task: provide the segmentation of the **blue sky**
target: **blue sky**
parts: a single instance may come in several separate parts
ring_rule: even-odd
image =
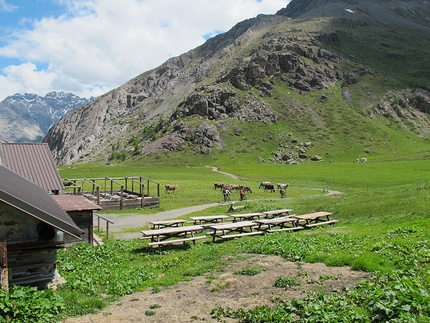
[[[42,95],[52,91],[70,92],[83,97],[97,96],[121,85],[139,74],[158,66],[171,57],[179,55],[202,44],[206,39],[228,30],[240,21],[262,14],[272,14],[288,5],[290,0],[102,0],[0,0],[0,100],[16,93],[34,93]]]

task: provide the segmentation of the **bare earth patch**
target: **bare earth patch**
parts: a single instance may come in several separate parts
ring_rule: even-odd
[[[352,270],[348,267],[328,267],[323,264],[311,264],[286,262],[281,257],[260,255],[245,255],[229,259],[232,263],[222,272],[209,273],[204,276],[197,277],[190,281],[180,283],[157,292],[150,289],[129,295],[110,305],[99,313],[76,318],[69,318],[63,323],[85,323],[140,322],[152,323],[157,322],[217,322],[210,314],[212,309],[220,306],[225,307],[250,309],[260,305],[274,306],[273,300],[285,300],[304,297],[308,291],[342,292],[345,287],[352,288],[360,281],[369,278],[370,274]],[[301,284],[287,289],[274,287],[275,281],[280,277],[293,277]],[[257,268],[261,271],[255,275],[236,274],[241,270],[245,272],[251,268]],[[227,319],[223,322],[234,322]]]

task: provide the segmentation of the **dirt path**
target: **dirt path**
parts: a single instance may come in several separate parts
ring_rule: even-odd
[[[249,309],[262,305],[274,306],[273,300],[286,300],[305,297],[308,291],[340,292],[346,287],[351,288],[359,281],[368,278],[369,274],[362,272],[353,271],[346,267],[327,267],[323,264],[299,264],[285,261],[281,258],[276,256],[256,255],[245,255],[234,258],[223,259],[231,263],[223,272],[213,272],[156,292],[151,289],[129,295],[112,304],[97,314],[67,319],[62,323],[97,323],[134,322],[157,323],[173,322],[177,323],[206,322],[220,322],[211,316],[212,309],[219,307],[225,307]],[[274,287],[275,281],[280,277],[292,277],[301,284],[287,289]],[[254,276],[239,274],[238,271],[255,267],[261,271]],[[235,322],[232,320],[226,319],[221,322]]]
[[[211,166],[207,166],[205,167],[212,168],[213,171],[216,172],[226,175],[236,180],[237,180],[241,179],[237,176],[233,174],[221,171],[219,171],[217,167]]]
[[[210,203],[212,204],[207,204],[188,207],[167,211],[163,211],[155,214],[145,215],[140,214],[130,215],[125,216],[118,214],[109,214],[107,217],[115,222],[109,226],[109,230],[113,233],[116,239],[125,240],[136,238],[140,238],[141,234],[140,232],[122,232],[122,229],[141,227],[147,224],[152,221],[156,221],[174,219],[187,214],[200,211],[209,208],[219,205],[219,203]]]

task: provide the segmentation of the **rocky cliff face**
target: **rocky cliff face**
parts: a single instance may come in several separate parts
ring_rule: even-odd
[[[88,106],[76,110],[60,120],[50,131],[44,140],[50,147],[58,164],[66,164],[95,158],[100,154],[106,155],[111,151],[111,147],[124,137],[128,140],[131,129],[149,128],[161,118],[171,119],[172,114],[180,105],[185,107],[175,115],[187,114],[188,105],[186,98],[194,92],[198,84],[203,87],[212,83],[213,78],[217,78],[227,67],[231,65],[241,48],[240,44],[251,42],[271,26],[287,19],[279,16],[260,16],[240,23],[227,33],[208,40],[205,44],[178,57],[170,59],[162,65],[135,78],[118,88],[100,97]],[[222,93],[222,89],[217,87],[216,91]]]
[[[7,142],[34,142],[41,141],[46,135],[49,129],[63,116],[69,112],[92,101],[93,98],[89,99],[81,98],[70,93],[58,92],[50,92],[43,97],[33,94],[16,94],[5,99],[0,103],[0,139]]]
[[[117,145],[123,145],[139,135],[139,146],[144,154],[154,151],[175,151],[184,149],[189,143],[205,154],[210,153],[212,147],[223,147],[216,124],[228,119],[265,124],[278,122],[279,111],[275,111],[269,102],[279,84],[287,85],[290,90],[300,94],[333,88],[342,83],[346,86],[352,86],[373,72],[371,67],[355,63],[353,54],[345,57],[340,50],[345,37],[354,38],[353,32],[342,32],[342,25],[351,29],[371,27],[377,17],[387,14],[400,25],[409,20],[409,26],[418,26],[421,30],[430,26],[425,18],[408,19],[415,1],[299,1],[293,0],[287,8],[279,11],[277,15],[263,15],[241,22],[228,32],[208,40],[205,44],[136,77],[119,88],[104,95],[85,107],[75,110],[64,117],[50,130],[44,141],[48,143],[58,164],[65,164],[95,160],[105,160]],[[424,89],[419,97],[410,98],[404,102],[417,102],[411,109],[419,113],[426,113],[429,92]],[[365,112],[371,117],[391,110],[383,104],[371,112]],[[343,92],[345,102],[353,102],[354,93],[347,89]],[[199,125],[190,125],[183,121],[191,117],[199,117]],[[297,113],[302,110],[299,106],[282,114]],[[318,17],[314,19],[291,19],[291,17],[308,17]],[[418,4],[428,9],[428,1]],[[408,3],[408,12],[404,10],[404,3]],[[324,95],[320,100],[329,100],[328,96]],[[382,23],[389,21],[385,17]]]

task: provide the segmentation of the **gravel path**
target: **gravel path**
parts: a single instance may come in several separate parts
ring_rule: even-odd
[[[123,232],[122,229],[141,227],[152,221],[166,220],[170,219],[174,219],[184,215],[203,210],[207,208],[214,207],[219,205],[219,203],[213,203],[207,204],[194,206],[178,209],[168,211],[158,212],[160,213],[146,215],[142,214],[129,215],[111,214],[105,216],[115,223],[109,225],[109,231],[113,234],[116,239],[127,240],[135,238],[139,238],[142,234],[139,232]]]

